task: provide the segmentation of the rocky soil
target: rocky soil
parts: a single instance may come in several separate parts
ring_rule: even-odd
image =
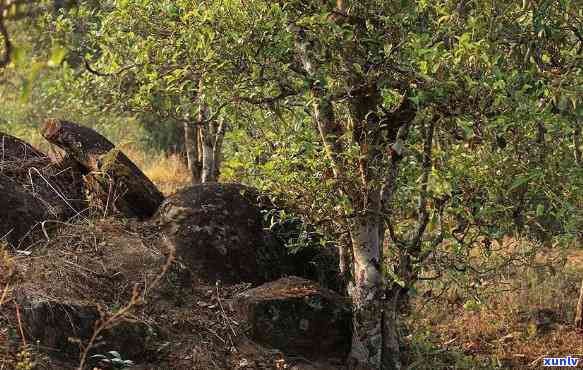
[[[288,252],[281,234],[264,228],[262,216],[267,206],[256,190],[239,184],[203,184],[186,189],[165,199],[153,217],[139,220],[119,212],[107,215],[103,202],[91,203],[92,187],[86,185],[90,168],[69,156],[57,162],[17,139],[4,135],[7,142],[0,178],[0,231],[4,236],[0,259],[0,368],[75,369],[114,369],[116,356],[131,361],[135,369],[339,369],[349,349],[351,311],[348,302],[338,293],[320,285],[318,281],[341,292],[342,283],[331,266],[337,265],[336,254],[313,247],[298,254]],[[40,183],[26,182],[22,171],[15,171],[14,161],[28,162],[32,172],[45,174]],[[123,186],[123,182],[110,175],[111,184]],[[294,235],[293,226],[284,235]]]

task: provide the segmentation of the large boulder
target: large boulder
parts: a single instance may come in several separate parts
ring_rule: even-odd
[[[228,183],[208,183],[194,186],[183,190],[167,198],[159,209],[155,221],[175,246],[178,257],[199,276],[211,282],[218,280],[228,283],[249,282],[256,284],[274,280],[284,276],[293,275],[300,276],[317,281],[325,287],[338,291],[343,291],[343,283],[339,277],[338,266],[338,254],[335,248],[320,248],[320,236],[297,218],[281,220],[279,209],[255,189],[240,184]],[[301,238],[306,245],[298,250],[286,248],[288,243],[295,244]],[[269,226],[268,218],[274,220],[274,224]],[[306,231],[310,236],[306,239],[303,235]]]
[[[227,283],[244,282],[259,283],[271,280],[284,274],[290,269],[285,248],[263,230],[262,215],[256,203],[258,194],[254,189],[238,184],[209,183],[195,186],[185,189],[167,198],[160,207],[156,220],[175,247],[177,256],[199,276],[210,281],[222,280]]]
[[[10,165],[12,162],[16,164],[25,161],[36,160],[40,162],[44,162],[47,159],[45,154],[36,149],[29,144],[13,136],[0,132],[0,159],[3,165]]]
[[[291,276],[274,281],[246,291],[240,294],[233,302],[234,307],[250,327],[250,337],[260,343],[280,350],[286,353],[299,353],[309,358],[315,358],[323,356],[336,356],[343,359],[347,354],[350,346],[351,336],[351,309],[347,300],[331,290],[322,288],[317,284],[308,280]]]

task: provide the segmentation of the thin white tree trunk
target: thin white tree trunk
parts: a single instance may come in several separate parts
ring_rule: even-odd
[[[219,122],[214,121],[203,123],[201,130],[202,158],[202,183],[213,182],[217,182],[220,172],[220,167],[222,159],[222,148],[225,131],[225,124],[223,120]]]
[[[202,130],[202,151],[203,155],[202,168],[202,183],[212,182],[216,181],[214,178],[214,159],[213,140],[213,136],[209,127],[209,125],[205,125]]]
[[[581,284],[579,297],[576,309],[575,316],[575,326],[580,329],[583,328],[583,281]]]
[[[184,131],[185,147],[187,158],[187,163],[192,180],[192,184],[197,184],[201,182],[200,166],[198,150],[197,130],[195,129],[193,124],[189,122],[184,122]]]
[[[201,175],[202,183],[212,182],[216,181],[214,177],[214,151],[213,147],[214,137],[214,122],[209,122],[208,113],[208,109],[205,105],[201,105],[199,113],[200,135],[199,140],[201,151],[202,171]]]
[[[381,269],[380,256],[381,241],[379,237],[379,227],[378,216],[371,214],[357,217],[350,224],[353,254],[353,281],[349,283],[348,292],[353,302],[353,332],[352,345],[349,362],[349,369],[382,369],[383,349],[383,307],[382,303],[383,285],[383,278]]]
[[[223,158],[222,150],[225,133],[227,127],[227,123],[222,119],[219,123],[215,136],[213,151],[214,167],[213,172],[215,181],[218,181],[220,174],[220,170]]]

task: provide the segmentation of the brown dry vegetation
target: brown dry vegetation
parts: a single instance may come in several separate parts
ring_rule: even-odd
[[[451,285],[436,297],[423,297],[423,289],[415,301],[406,322],[408,331],[414,334],[404,337],[412,350],[408,354],[411,369],[493,369],[499,368],[515,369],[538,368],[542,366],[543,358],[565,356],[583,357],[583,333],[573,325],[574,315],[583,269],[583,252],[575,249],[553,251],[542,248],[528,263],[514,265],[493,275],[472,293]],[[517,243],[508,242],[504,249],[508,253]],[[475,292],[482,292],[478,297]]]
[[[69,222],[57,222],[49,240],[37,243],[32,249],[15,252],[5,245],[0,247],[0,369],[75,369],[81,360],[70,356],[90,344],[93,353],[105,353],[116,348],[110,346],[119,339],[123,343],[136,340],[134,329],[128,330],[127,323],[138,323],[149,329],[139,332],[135,353],[122,353],[123,357],[139,363],[135,369],[335,369],[336,365],[315,363],[302,357],[286,356],[279,351],[265,348],[246,338],[247,324],[236,317],[230,301],[240,292],[249,288],[249,284],[237,284],[228,286],[210,285],[189,275],[179,262],[172,259],[168,244],[162,238],[157,225],[109,218],[103,220],[98,213],[92,217],[80,215]],[[49,307],[63,302],[73,304],[83,310],[85,306],[98,305],[101,317],[95,338],[72,338],[64,346],[57,335],[48,334],[48,342],[60,344],[52,347],[39,342],[30,344],[24,329],[23,299],[47,302]],[[179,158],[159,156],[146,162],[146,155],[130,150],[129,155],[167,195],[189,184],[188,173]],[[89,358],[88,365],[96,365]],[[65,350],[69,356],[61,357]]]
[[[319,365],[303,358],[286,357],[282,352],[259,346],[245,337],[246,323],[237,319],[230,301],[240,292],[249,288],[249,284],[237,284],[228,286],[214,285],[192,278],[172,257],[166,243],[161,239],[156,226],[122,222],[114,219],[104,219],[88,224],[64,224],[54,238],[35,248],[31,255],[11,256],[3,249],[0,262],[0,283],[3,297],[0,304],[0,369],[74,369],[79,362],[69,356],[58,360],[65,351],[74,353],[74,347],[88,345],[87,338],[78,343],[76,338],[72,338],[70,345],[61,345],[58,349],[36,343],[27,343],[22,334],[22,313],[21,296],[55,305],[61,302],[72,302],[76,304],[99,305],[102,324],[106,323],[104,330],[99,334],[107,340],[98,339],[93,343],[92,352],[104,353],[115,348],[115,343],[135,342],[135,353],[122,353],[123,357],[139,362],[138,369],[269,369],[283,368],[310,369],[334,369],[334,365]],[[137,323],[147,328],[142,333],[130,328]],[[54,334],[47,334],[50,343]]]
[[[123,149],[125,154],[153,181],[164,195],[168,195],[174,193],[178,190],[190,184],[190,175],[185,164],[177,154],[168,156],[161,153],[151,155],[134,148]]]

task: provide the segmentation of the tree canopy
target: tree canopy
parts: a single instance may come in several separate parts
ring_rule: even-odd
[[[583,122],[583,4],[576,0],[505,1],[465,0],[419,1],[396,0],[278,1],[250,0],[197,1],[189,0],[111,0],[98,2],[87,1],[21,17],[8,1],[0,2],[0,30],[5,45],[0,67],[7,77],[2,94],[41,101],[44,107],[80,116],[87,113],[106,121],[111,117],[133,117],[168,145],[180,140],[175,127],[199,127],[194,140],[213,140],[214,151],[222,152],[221,179],[245,182],[267,191],[316,226],[337,245],[354,310],[354,334],[351,358],[354,368],[396,368],[400,367],[394,317],[420,277],[434,268],[431,256],[447,252],[477,275],[489,268],[473,265],[471,254],[477,249],[489,255],[492,241],[507,235],[526,235],[544,242],[566,242],[580,237],[582,192],[581,129]],[[22,28],[32,24],[35,36],[25,37]],[[25,86],[18,92],[9,86],[20,78]]]

